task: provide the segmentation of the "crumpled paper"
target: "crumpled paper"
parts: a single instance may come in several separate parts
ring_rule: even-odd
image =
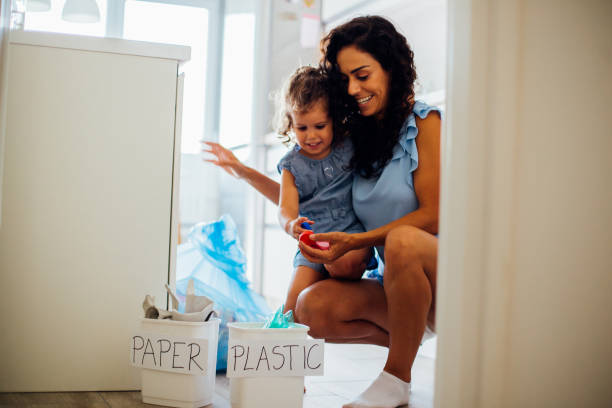
[[[145,318],[156,319],[169,319],[179,321],[187,321],[196,322],[207,321],[212,317],[216,316],[216,312],[213,310],[214,306],[214,301],[206,296],[199,296],[195,295],[194,285],[193,280],[189,280],[188,286],[185,298],[185,304],[184,313],[179,312],[180,302],[170,287],[166,283],[165,287],[171,297],[172,303],[172,311],[162,309],[155,306],[155,297],[147,294],[143,302],[143,307]]]

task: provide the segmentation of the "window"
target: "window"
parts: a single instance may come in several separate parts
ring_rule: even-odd
[[[255,14],[247,9],[227,13],[224,22],[224,40],[223,49],[227,51],[223,56],[220,112],[219,143],[232,150],[240,160],[248,162],[251,154],[252,126],[254,43]],[[220,180],[219,187],[219,213],[230,213],[236,222],[245,250],[248,243],[247,231],[248,217],[246,207],[248,187],[244,182],[236,180],[223,173],[218,176]]]
[[[204,133],[207,60],[209,9],[204,8],[173,4],[166,4],[147,1],[127,0],[125,4],[123,37],[127,39],[145,41],[185,45],[191,47],[191,59],[180,67],[185,74],[183,101],[182,133],[181,148],[182,153],[198,154],[200,150],[200,140]]]
[[[216,28],[220,19],[218,2],[181,0],[126,0],[124,11],[123,37],[127,39],[185,45],[191,47],[191,59],[181,66],[181,71],[185,74],[181,140],[181,165],[179,209],[180,242],[184,242],[191,227],[199,222],[216,220],[219,215],[219,200],[218,185],[212,169],[203,163],[200,157],[201,143],[202,138],[210,139],[209,135],[213,134],[218,122],[215,116],[217,102],[215,98],[217,88],[218,78],[212,78],[219,68],[209,66],[208,61],[214,61],[217,50],[218,35]]]
[[[234,14],[228,14],[225,19],[224,32],[224,42],[223,49],[228,51],[223,54],[222,83],[221,110],[219,142],[223,145],[230,148],[249,144],[251,139],[253,88],[254,37],[255,17],[253,13],[242,12]]]
[[[253,97],[254,79],[255,37],[255,3],[250,1],[236,1],[226,4],[226,13],[224,21],[223,50],[219,132],[218,139],[221,144],[230,149],[242,162],[252,162],[254,151],[252,130],[253,126],[252,115],[254,103]],[[242,181],[233,178],[218,169],[212,169],[218,181],[219,189],[219,214],[229,213],[236,223],[243,248],[250,259],[255,257],[249,247],[253,242],[253,237],[248,233],[252,226],[252,221],[249,216],[249,205],[250,187]],[[253,282],[253,268],[249,267],[246,276]]]
[[[264,275],[263,279],[262,292],[274,308],[280,306],[285,300],[284,296],[291,280],[293,260],[297,250],[296,241],[291,237],[280,227],[277,216],[278,210],[277,206],[266,200],[265,205],[264,239],[263,252],[263,269]],[[280,182],[280,177],[275,166],[287,152],[288,148],[274,135],[267,140],[266,156],[266,175]]]

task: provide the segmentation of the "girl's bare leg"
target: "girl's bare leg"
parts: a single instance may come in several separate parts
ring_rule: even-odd
[[[294,310],[294,317],[297,323],[298,319],[295,313],[296,302],[299,294],[305,289],[315,283],[325,278],[325,276],[319,272],[312,269],[312,268],[305,266],[298,266],[295,270],[291,281],[289,287],[284,305],[283,314],[290,310]]]
[[[372,248],[364,248],[362,249],[354,250],[348,252],[330,264],[326,264],[325,267],[332,278],[341,279],[349,279],[356,280],[361,279],[367,263],[372,253]]]

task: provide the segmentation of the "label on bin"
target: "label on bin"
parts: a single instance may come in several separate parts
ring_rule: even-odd
[[[227,377],[250,377],[323,375],[324,339],[298,340],[285,339],[261,341],[254,340],[250,341],[238,341],[230,339],[228,346]]]
[[[177,337],[164,334],[144,333],[137,333],[132,336],[130,343],[130,361],[131,365],[148,369],[167,371],[179,373],[198,375],[207,375],[208,353],[208,339]]]

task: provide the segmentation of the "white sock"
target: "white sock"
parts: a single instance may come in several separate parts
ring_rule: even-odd
[[[411,384],[406,382],[385,371],[383,371],[372,384],[353,401],[347,404],[343,405],[343,408],[395,408],[404,404],[408,404]]]

